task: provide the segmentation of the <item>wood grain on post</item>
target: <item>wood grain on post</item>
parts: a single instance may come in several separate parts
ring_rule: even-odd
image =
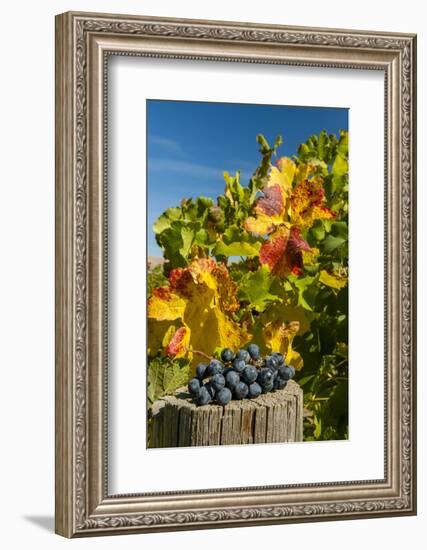
[[[225,406],[214,404],[199,407],[193,403],[186,389],[181,387],[173,396],[165,396],[154,403],[152,408],[151,439],[150,447],[159,448],[218,445],[254,444],[259,443],[294,442],[303,440],[303,392],[297,383],[291,380],[284,389],[264,394],[255,399],[234,400]]]

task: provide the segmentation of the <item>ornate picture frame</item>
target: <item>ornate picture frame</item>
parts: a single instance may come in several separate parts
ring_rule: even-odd
[[[56,533],[66,537],[245,526],[298,522],[409,515],[416,514],[416,217],[416,36],[409,34],[288,27],[229,22],[186,20],[69,12],[56,17],[56,507],[55,511]],[[110,55],[252,63],[266,63],[315,67],[330,67],[384,71],[385,86],[384,109],[385,134],[384,153],[386,202],[385,223],[385,273],[386,283],[385,340],[385,421],[384,478],[361,481],[332,482],[241,488],[117,495],[108,493],[108,433],[106,307],[106,142],[107,60]]]

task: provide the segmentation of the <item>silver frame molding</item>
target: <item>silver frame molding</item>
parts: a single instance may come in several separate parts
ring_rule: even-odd
[[[186,20],[70,12],[56,16],[56,507],[55,511],[56,533],[68,537],[209,528],[406,515],[416,514],[416,217],[415,179],[416,175],[416,36],[409,34],[288,27],[227,22]],[[382,70],[385,77],[385,216],[386,342],[385,387],[385,479],[330,483],[121,495],[108,495],[107,474],[106,259],[106,189],[107,61],[109,55],[132,55],[217,61]]]

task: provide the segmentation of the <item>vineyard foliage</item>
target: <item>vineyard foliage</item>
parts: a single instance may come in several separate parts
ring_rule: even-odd
[[[273,351],[281,352],[297,370],[296,379],[304,389],[305,409],[305,440],[342,439],[347,437],[348,409],[348,133],[342,130],[339,136],[322,132],[301,144],[296,155],[288,159],[277,154],[283,140],[279,136],[271,146],[262,135],[257,136],[262,160],[245,186],[238,171],[233,175],[224,172],[225,189],[216,201],[205,197],[183,199],[180,205],[168,209],[158,218],[153,227],[157,242],[163,251],[164,265],[150,272],[148,282],[148,313],[149,395],[151,401],[173,390],[192,374],[202,355],[215,356],[220,348],[229,347],[235,350],[250,342],[258,344],[263,354]]]

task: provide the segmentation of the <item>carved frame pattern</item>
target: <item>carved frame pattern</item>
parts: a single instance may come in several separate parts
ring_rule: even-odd
[[[412,35],[295,28],[249,24],[76,13],[67,13],[57,17],[56,53],[57,57],[57,176],[56,224],[57,238],[57,304],[56,419],[57,438],[56,531],[67,537],[107,534],[246,525],[407,514],[414,514],[416,509],[415,350],[415,96],[416,38]],[[91,279],[91,254],[93,196],[89,188],[93,180],[92,147],[97,144],[88,127],[101,124],[101,116],[92,121],[92,94],[105,94],[105,78],[90,84],[94,53],[100,51],[104,36],[118,46],[111,49],[103,45],[102,73],[105,77],[105,57],[109,55],[138,55],[260,63],[281,63],[327,67],[370,68],[384,70],[386,82],[386,123],[393,119],[393,126],[387,138],[385,162],[393,199],[399,203],[388,237],[399,253],[389,259],[399,280],[398,297],[390,327],[398,344],[399,367],[391,377],[395,415],[387,415],[386,434],[397,434],[386,455],[386,480],[377,480],[384,493],[371,491],[377,481],[294,486],[290,494],[282,491],[287,487],[234,490],[229,496],[225,490],[162,494],[159,502],[142,495],[108,495],[106,484],[106,416],[104,396],[106,373],[93,367],[90,356],[91,284],[102,284]],[[271,56],[256,52],[241,57],[225,52],[232,42],[250,48],[272,45]],[[148,51],[135,51],[135,40],[155,39],[156,45]],[[397,468],[387,470],[391,449],[398,450]],[[244,492],[260,504],[240,505]],[[203,54],[204,44],[213,44],[215,53]],[[106,177],[105,166],[96,173],[100,179]],[[191,494],[195,505],[184,507],[179,502],[189,503]],[[191,44],[183,54],[180,44]],[[178,44],[176,53],[170,51],[171,44]],[[338,490],[336,496],[321,491]],[[169,50],[162,51],[162,41],[169,46]],[[303,495],[313,487],[313,495]],[[97,376],[95,389],[92,376]]]

